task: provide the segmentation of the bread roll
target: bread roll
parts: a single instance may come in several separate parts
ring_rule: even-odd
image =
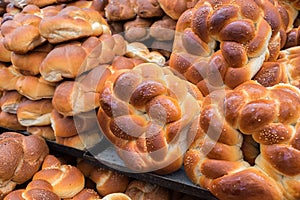
[[[144,18],[150,18],[161,17],[164,15],[164,11],[162,10],[158,1],[159,0],[136,0],[137,11],[136,11],[138,16]]]
[[[18,107],[21,102],[25,99],[21,94],[16,91],[4,91],[4,92],[0,99],[1,110],[4,112],[6,112],[12,114],[16,114],[17,112]]]
[[[19,122],[16,114],[12,114],[7,112],[1,111],[0,112],[0,125],[1,127],[13,130],[26,130],[26,127],[22,126]]]
[[[3,66],[0,62],[0,89],[3,90],[16,90],[17,88],[16,84],[18,81],[21,76],[22,78],[22,74],[15,69],[11,66],[7,67],[4,65]],[[8,80],[10,81],[7,81]]]
[[[110,33],[109,27],[105,20],[100,14],[99,12],[91,8],[81,8],[73,6],[68,6],[60,11],[57,15],[49,17],[42,19],[39,28],[41,35],[45,38],[51,43],[59,43],[67,41],[81,38],[91,36],[99,36],[104,33]]]
[[[136,2],[131,0],[108,0],[108,3],[106,7],[105,8],[105,16],[108,20],[109,21],[116,21],[133,19],[136,15]]]
[[[3,38],[2,34],[0,34],[0,50],[1,52],[0,57],[0,61],[3,62],[11,62],[11,51],[8,50],[4,45],[4,36]]]
[[[167,16],[165,16],[160,20],[158,20],[153,23],[150,28],[150,36],[152,37],[156,40],[162,41],[166,41],[173,40],[174,38],[175,33],[176,21],[171,18]]]
[[[215,91],[207,96],[204,100],[202,106],[202,111],[200,115],[200,125],[202,133],[198,135],[190,147],[185,156],[184,164],[186,173],[192,182],[210,190],[218,199],[255,199],[260,198],[283,199],[295,199],[299,198],[299,194],[297,186],[299,183],[298,177],[300,172],[300,167],[298,163],[299,147],[296,141],[299,134],[299,124],[298,120],[300,116],[299,112],[297,111],[300,107],[300,89],[289,84],[277,84],[271,87],[264,87],[255,81],[247,81],[234,89],[221,92]]]
[[[46,139],[54,141],[55,139],[54,131],[53,130],[51,126],[49,125],[47,126],[28,126],[26,130],[27,130],[27,132],[33,135],[37,135],[42,137]]]
[[[159,5],[167,15],[171,17],[172,19],[177,20],[179,20],[178,19],[182,13],[188,9],[188,2],[189,4],[190,0],[177,0],[170,2],[166,0],[158,0]]]
[[[45,157],[49,154],[49,150],[47,145],[45,141],[40,137],[35,135],[25,136],[21,134],[14,132],[5,132],[0,135],[0,141],[1,157],[2,161],[0,164],[0,173],[1,179],[0,186],[0,195],[1,199],[5,195],[13,190],[17,184],[21,184],[31,179],[34,174],[39,170]]]
[[[103,132],[110,141],[114,144],[119,155],[129,169],[140,172],[155,171],[158,173],[170,173],[180,169],[182,162],[181,157],[185,150],[183,150],[196,133],[197,118],[200,111],[199,102],[200,98],[194,96],[194,91],[198,94],[197,89],[189,83],[175,76],[169,69],[160,67],[154,64],[148,63],[143,63],[130,70],[121,70],[116,72],[106,81],[105,86],[100,99],[100,108],[98,112],[98,116],[99,124]],[[179,140],[184,141],[182,146],[178,145]]]
[[[126,194],[133,200],[137,200],[156,199],[167,200],[171,200],[171,195],[169,190],[153,184],[137,180],[134,180],[130,182],[126,190],[125,194]]]
[[[136,17],[134,20],[128,21],[124,23],[124,36],[127,41],[132,42],[139,42],[147,40],[150,36],[149,33],[149,29],[151,25],[153,22],[149,19],[145,19],[140,17]]]
[[[81,191],[84,187],[84,177],[80,170],[74,166],[70,165],[62,164],[59,163],[61,162],[51,155],[48,155],[46,158],[41,170],[34,174],[33,179],[34,180],[42,179],[43,180],[47,181],[51,184],[53,188],[53,192],[57,194],[60,198],[71,198],[73,197]],[[51,158],[50,162],[46,161]]]
[[[74,121],[73,117],[71,116],[64,116],[59,113],[54,109],[53,109],[51,113],[50,122],[51,120],[51,125],[53,129],[56,138],[57,137],[70,137],[74,136],[78,134]]]
[[[34,5],[39,7],[43,7],[58,3],[63,3],[73,1],[71,0],[13,0],[11,1],[14,5],[15,6],[20,8],[24,8],[27,5]]]
[[[29,99],[32,100],[50,99],[53,97],[55,90],[55,84],[49,82],[44,80],[42,77],[30,76],[20,76],[16,82],[15,87],[18,92]]]
[[[87,178],[89,178],[96,184],[96,188],[98,192],[101,196],[104,196],[113,193],[124,193],[127,187],[129,182],[129,178],[126,176],[113,171],[97,167],[87,162],[82,160],[77,165],[77,166]]]
[[[42,180],[34,180],[27,185],[25,189],[20,189],[13,191],[6,196],[5,196],[4,200],[28,200],[43,199],[60,200],[60,199],[53,191],[51,184],[46,181]]]
[[[12,52],[11,57],[11,61],[14,67],[24,75],[34,76],[39,74],[40,73],[39,69],[40,65],[50,51],[53,47],[51,45],[47,44],[48,45],[43,45],[40,47],[38,47],[33,50],[32,51],[25,54],[18,54],[14,52]]]

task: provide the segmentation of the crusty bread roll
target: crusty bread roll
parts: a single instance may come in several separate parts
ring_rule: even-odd
[[[84,187],[84,177],[80,170],[74,166],[65,164],[60,164],[60,161],[52,155],[48,155],[45,159],[45,161],[42,166],[41,170],[34,174],[33,179],[34,180],[42,179],[43,180],[47,181],[51,184],[53,188],[53,192],[57,194],[60,198],[71,198],[80,192]],[[50,159],[50,161],[47,160]]]
[[[175,33],[176,21],[171,18],[167,16],[165,16],[160,20],[158,20],[153,23],[150,28],[149,32],[151,37],[152,37],[156,40],[163,41],[173,40],[174,38]]]
[[[78,162],[77,166],[87,178],[91,179],[96,185],[96,189],[101,196],[104,196],[113,193],[124,193],[127,187],[129,182],[129,178],[126,176],[110,170],[102,168],[97,167],[83,160],[79,161],[81,162]]]
[[[0,126],[8,129],[14,130],[18,131],[16,130],[26,130],[26,127],[21,125],[19,122],[16,114],[12,114],[7,112],[1,111],[0,112]]]
[[[170,2],[167,0],[158,0],[159,5],[167,15],[171,17],[172,19],[177,20],[179,20],[178,19],[182,13],[188,9],[188,2],[191,0],[177,0]]]
[[[93,129],[88,131],[79,133],[79,134],[69,137],[60,137],[56,136],[56,141],[59,145],[60,144],[70,147],[81,150],[86,150],[94,146],[101,141],[101,138],[99,134],[99,130],[97,129]]]
[[[184,164],[186,173],[192,182],[208,189],[219,199],[256,199],[260,198],[265,199],[299,199],[299,176],[300,172],[299,157],[299,146],[296,141],[299,136],[299,128],[300,90],[296,87],[289,84],[277,84],[271,87],[264,87],[255,81],[248,81],[232,90],[222,91],[216,91],[210,94],[203,100],[202,111],[200,117],[200,125],[202,133],[198,135],[189,149],[186,154]]]
[[[49,140],[55,140],[55,137],[54,132],[51,126],[49,125],[47,126],[28,126],[26,130],[27,130],[27,132],[33,135],[37,135]]]
[[[168,173],[176,171],[181,167],[182,161],[182,157],[187,147],[196,133],[197,120],[200,110],[199,100],[201,99],[201,95],[197,88],[188,82],[177,77],[167,68],[163,68],[151,63],[143,63],[130,70],[120,70],[114,73],[106,82],[100,100],[100,108],[98,112],[98,116],[99,124],[103,132],[110,141],[114,144],[119,155],[129,169],[140,172],[155,171],[158,173]],[[195,93],[199,94],[199,97],[195,97]],[[181,146],[178,141],[182,141]]]
[[[51,113],[53,109],[52,103],[50,99],[42,99],[40,100],[34,100],[36,101],[29,100],[25,100],[21,103],[20,103],[18,107],[17,112],[18,121],[19,121],[21,125],[26,126],[42,126],[49,125],[51,124],[50,119]]]
[[[105,20],[98,11],[91,8],[81,8],[74,6],[67,6],[60,11],[57,15],[45,18],[42,19],[39,28],[40,34],[45,38],[51,43],[58,43],[90,36],[99,36],[104,33],[110,33],[109,27]]]
[[[161,187],[160,186],[145,182],[137,180],[134,180],[130,182],[126,190],[125,194],[126,194],[133,200],[141,200],[154,199],[167,200],[171,200],[171,195],[169,190]]]
[[[133,19],[136,15],[136,1],[130,0],[108,0],[108,3],[106,7],[105,8],[105,16],[108,20],[109,21],[116,21]]]
[[[4,112],[6,112],[12,114],[16,114],[17,112],[18,107],[21,102],[26,99],[21,95],[21,94],[14,90],[10,91],[4,91],[3,94],[0,99],[1,110]]]
[[[31,100],[50,99],[53,97],[55,90],[56,85],[47,81],[45,81],[42,77],[30,76],[20,76],[16,82],[15,87],[18,92],[24,96]]]
[[[81,83],[74,81],[65,81],[60,84],[57,87],[54,94],[52,101],[53,106],[56,110],[56,111],[65,116],[72,116],[83,112],[87,112],[99,107],[100,103],[99,101],[100,97],[100,94],[92,91],[87,91],[88,88],[85,88]]]
[[[74,0],[11,0],[11,2],[12,2],[14,6],[21,8],[23,8],[28,5],[34,5],[39,7],[43,7],[48,6],[54,4],[61,3],[65,3],[73,1]]]
[[[151,26],[153,22],[149,19],[145,19],[140,17],[136,17],[134,20],[128,21],[124,23],[124,35],[125,39],[129,42],[139,42],[144,41],[150,38],[149,32],[150,26]]]
[[[50,51],[53,47],[51,45],[47,44],[36,48],[33,50],[25,54],[18,54],[14,52],[11,53],[11,61],[14,67],[24,75],[34,76],[39,74],[40,73],[39,69],[40,65]]]
[[[50,122],[51,120],[51,125],[53,129],[54,133],[56,137],[70,137],[74,136],[78,134],[74,121],[73,116],[64,116],[59,113],[54,109],[53,109],[51,113]]]
[[[5,49],[4,42],[4,36],[3,38],[2,34],[0,34],[0,50],[1,52],[0,57],[0,61],[3,62],[11,62],[11,51],[9,51],[6,47]]]
[[[13,132],[5,132],[0,135],[0,152],[1,156],[0,169],[0,174],[1,178],[0,183],[0,198],[3,198],[5,195],[13,190],[17,184],[21,184],[31,179],[34,174],[38,171],[44,159],[49,152],[48,146],[45,141],[41,137],[33,135],[25,136],[19,133]]]
[[[216,89],[224,87],[234,88],[245,81],[252,79],[261,67],[264,61],[275,61],[279,55],[280,48],[285,44],[286,32],[290,27],[296,16],[297,11],[294,9],[285,8],[286,4],[283,5],[279,2],[275,4],[269,1],[260,1],[254,2],[238,1],[233,4],[229,1],[216,2],[206,1],[199,1],[194,7],[184,12],[178,20],[176,31],[178,33],[175,38],[173,50],[170,60],[170,66],[185,76],[186,79],[194,83],[202,90],[205,95]]]
[[[60,199],[53,191],[51,184],[44,180],[35,180],[27,184],[26,189],[21,189],[15,190],[10,193],[6,196],[5,195],[4,200],[30,200],[43,199],[60,200]]]
[[[149,18],[162,17],[164,14],[164,12],[160,6],[158,0],[136,0],[137,11],[136,12],[139,17],[145,18]]]
[[[4,64],[3,66],[0,62],[0,89],[3,90],[15,90],[17,89],[16,84],[18,81],[21,76],[22,78],[22,74],[15,69],[15,68],[11,66],[7,67]],[[8,80],[10,81],[7,81]]]

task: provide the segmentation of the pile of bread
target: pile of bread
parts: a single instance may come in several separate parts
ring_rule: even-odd
[[[137,172],[152,172],[166,174],[176,171],[183,166],[187,175],[192,182],[209,190],[220,199],[300,199],[300,193],[300,128],[299,124],[300,114],[300,71],[298,66],[300,59],[299,18],[300,0],[257,0],[253,1],[239,0],[179,0],[175,1],[155,0],[132,0],[82,1],[60,0],[56,1],[11,0],[1,5],[4,10],[1,20],[0,35],[0,81],[1,99],[0,126],[15,130],[25,130],[34,135],[40,135],[61,144],[81,149],[88,149],[102,140],[101,132],[114,146],[119,156],[128,168]]]
[[[72,157],[55,155],[51,153],[44,139],[40,136],[32,135],[26,136],[16,132],[5,132],[0,135],[0,143],[1,155],[0,172],[1,176],[0,183],[0,199],[9,200],[42,200],[46,199],[53,200],[58,200],[62,199],[67,200],[136,200],[156,199],[171,200],[184,198],[192,200],[193,197],[152,184],[137,180],[111,170],[99,167],[81,159]]]

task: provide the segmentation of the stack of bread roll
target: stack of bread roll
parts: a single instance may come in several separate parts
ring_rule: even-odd
[[[188,8],[193,6],[196,1],[178,0],[170,2],[165,0],[108,0],[104,13],[107,20],[114,33],[122,33],[127,41],[139,41],[147,44],[147,46],[160,51],[165,57],[169,57],[172,48],[175,31],[176,22],[181,14]]]

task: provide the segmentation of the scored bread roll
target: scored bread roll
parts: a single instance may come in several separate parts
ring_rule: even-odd
[[[53,97],[55,90],[55,84],[49,82],[44,80],[42,77],[30,76],[20,76],[16,82],[15,87],[18,92],[24,96],[31,100],[50,99]]]
[[[22,184],[31,179],[34,174],[39,170],[45,157],[49,154],[49,150],[45,140],[38,136],[34,135],[25,136],[19,133],[15,132],[5,132],[0,135],[0,152],[1,156],[0,169],[0,174],[1,178],[0,183],[0,198],[2,198],[13,189],[15,188],[17,184]],[[11,189],[10,191],[7,189]]]
[[[16,114],[17,112],[18,107],[21,102],[26,99],[21,95],[21,94],[16,91],[12,90],[13,91],[4,91],[3,94],[0,99],[1,110],[4,112],[6,112],[12,114]]]
[[[129,196],[132,200],[141,200],[154,199],[167,200],[171,200],[171,195],[169,190],[153,184],[144,182],[145,181],[134,180],[130,182],[126,190],[125,194]]]
[[[15,190],[11,192],[6,196],[5,195],[4,200],[28,200],[45,199],[56,200],[60,200],[60,199],[53,191],[51,184],[44,180],[35,180],[28,183],[28,184],[25,189],[21,189]]]
[[[143,63],[136,66],[132,69],[126,69],[115,72],[105,83],[104,89],[101,95],[100,104],[100,108],[98,112],[98,120],[102,131],[111,142],[115,145],[117,153],[124,162],[127,167],[131,170],[142,172],[149,171],[155,171],[158,173],[170,173],[180,169],[182,162],[182,157],[187,147],[195,135],[197,130],[197,121],[200,110],[199,103],[202,97],[198,89],[188,82],[177,77],[167,67],[161,67],[152,63]],[[179,140],[184,142],[179,145]]]
[[[91,36],[99,36],[104,33],[110,34],[109,26],[105,20],[98,11],[91,8],[81,8],[74,6],[67,6],[60,11],[56,15],[45,18],[42,19],[39,28],[40,34],[45,38],[51,43],[59,43],[67,41],[81,38]]]
[[[56,157],[52,155],[47,155],[43,164],[41,170],[34,174],[33,178],[31,179],[35,180],[40,179],[47,181],[51,184],[53,188],[53,192],[57,194],[60,198],[71,198],[80,192],[84,187],[84,177],[80,170],[74,166],[65,164],[61,164],[61,163]]]
[[[24,126],[42,126],[49,125],[51,124],[50,120],[50,116],[53,109],[52,103],[50,99],[42,99],[40,100],[36,100],[34,101],[30,100],[26,100],[19,104],[19,106],[17,110],[17,116],[20,123]]]

